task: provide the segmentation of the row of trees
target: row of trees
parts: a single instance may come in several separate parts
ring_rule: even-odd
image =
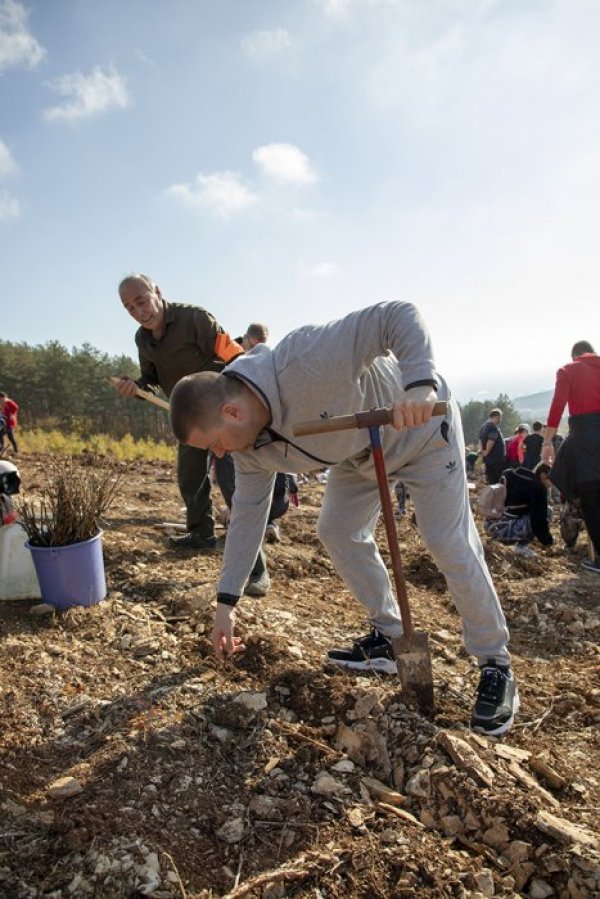
[[[159,440],[170,440],[168,417],[164,411],[142,401],[128,400],[119,396],[107,380],[107,376],[124,374],[133,377],[139,377],[139,368],[133,360],[126,356],[108,356],[88,344],[69,350],[56,341],[32,347],[26,344],[0,341],[0,388],[19,403],[19,427],[24,428],[60,429],[66,432],[82,435],[104,433],[119,439],[129,433],[135,438],[150,437]]]
[[[69,350],[56,341],[32,347],[26,344],[0,341],[0,387],[20,404],[20,427],[56,429],[81,435],[103,433],[119,438],[130,433],[134,438],[149,437],[159,440],[170,440],[167,416],[164,412],[146,403],[122,399],[107,382],[107,376],[121,373],[136,378],[139,374],[138,366],[130,357],[105,355],[88,344]],[[508,436],[519,423],[519,415],[508,395],[502,394],[494,401],[471,401],[460,407],[466,443],[476,443],[482,422],[486,420],[492,407],[503,409],[503,432]]]

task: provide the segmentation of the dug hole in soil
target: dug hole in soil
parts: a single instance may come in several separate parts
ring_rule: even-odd
[[[219,557],[171,550],[159,522],[181,520],[181,503],[170,464],[135,463],[106,522],[104,540],[109,598],[94,607],[37,615],[29,602],[0,602],[0,695],[3,719],[0,768],[0,897],[25,897],[310,897],[332,899],[355,897],[596,897],[600,895],[600,776],[598,727],[600,720],[600,578],[579,567],[587,551],[582,537],[573,552],[565,552],[560,541],[531,560],[485,540],[487,557],[511,630],[511,646],[522,706],[512,731],[496,741],[471,734],[467,727],[477,681],[476,667],[463,650],[459,620],[444,584],[408,516],[398,523],[414,619],[430,633],[437,706],[433,722],[422,717],[401,694],[398,678],[335,670],[322,663],[327,649],[367,632],[361,609],[346,592],[314,534],[324,487],[313,481],[300,489],[300,509],[292,509],[282,522],[282,542],[266,548],[273,585],[267,598],[242,600],[237,623],[247,650],[222,666],[212,656],[210,636]],[[30,498],[43,478],[44,456],[19,458],[22,481]]]

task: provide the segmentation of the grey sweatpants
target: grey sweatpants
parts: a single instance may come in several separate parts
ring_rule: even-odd
[[[420,428],[399,433],[387,428],[384,435],[384,455],[390,484],[401,478],[413,500],[418,528],[437,566],[446,578],[451,595],[462,620],[465,648],[483,664],[489,659],[506,666],[510,663],[506,622],[484,558],[483,549],[470,509],[464,465],[464,442],[458,406],[451,400],[444,426],[439,418]],[[331,468],[317,530],[337,569],[351,592],[365,607],[372,625],[385,635],[397,636],[403,633],[399,610],[387,570],[373,536],[380,513],[379,491],[370,452],[364,458],[348,460]]]

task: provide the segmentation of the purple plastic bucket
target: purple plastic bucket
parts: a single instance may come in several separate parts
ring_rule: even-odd
[[[40,586],[43,601],[57,607],[67,607],[75,605],[90,606],[99,602],[105,598],[107,593],[101,540],[102,531],[89,540],[71,545],[52,547],[39,547],[26,544],[31,553]]]

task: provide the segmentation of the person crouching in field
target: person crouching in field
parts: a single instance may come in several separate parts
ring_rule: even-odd
[[[551,470],[550,465],[540,462],[533,471],[521,466],[507,469],[502,475],[499,484],[489,486],[481,492],[479,503],[480,511],[484,518],[484,525],[487,535],[503,544],[514,545],[516,551],[528,556],[536,555],[528,546],[535,538],[544,546],[552,546],[553,538],[549,529],[550,513],[548,503],[548,491],[551,486],[549,475]]]

